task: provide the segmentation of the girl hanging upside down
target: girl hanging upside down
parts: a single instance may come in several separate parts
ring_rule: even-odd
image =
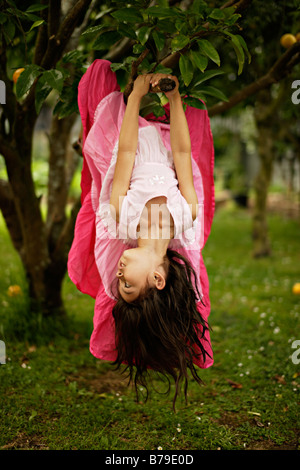
[[[152,369],[174,379],[176,386],[173,404],[184,379],[186,396],[189,369],[196,382],[202,382],[195,367],[208,368],[213,362],[207,319],[210,311],[208,292],[208,280],[201,252],[210,231],[214,207],[213,164],[213,143],[206,110],[187,107],[185,113],[178,89],[178,79],[173,76],[158,74],[138,75],[126,105],[108,61],[96,60],[81,79],[78,99],[83,128],[82,207],[77,218],[73,244],[69,255],[68,268],[70,277],[79,289],[95,298],[94,328],[90,344],[91,353],[101,359],[113,361],[118,367],[125,363],[136,389],[142,384],[147,390],[148,371]],[[171,124],[155,121],[153,115],[142,118],[139,113],[142,99],[162,78],[172,78],[177,86],[166,94],[169,102],[165,107]]]

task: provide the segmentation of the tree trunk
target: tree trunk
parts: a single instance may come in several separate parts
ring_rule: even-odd
[[[254,183],[255,197],[255,201],[253,217],[253,229],[252,233],[254,242],[253,253],[253,257],[262,257],[271,255],[271,246],[268,233],[267,212],[267,203],[268,191],[272,176],[275,150],[274,145],[274,122],[276,119],[276,115],[270,89],[267,89],[260,92],[257,96],[255,111],[254,115],[258,132],[257,147],[260,163],[260,167]]]
[[[44,315],[53,314],[64,314],[61,292],[62,281],[66,272],[68,251],[71,245],[76,217],[80,207],[80,201],[75,202],[71,215],[67,218],[65,209],[70,181],[75,168],[73,159],[71,167],[67,168],[69,155],[68,150],[70,130],[75,117],[59,122],[55,119],[50,138],[51,155],[49,173],[49,206],[47,222],[43,220],[40,204],[40,199],[35,192],[35,185],[31,171],[32,141],[35,123],[37,117],[35,107],[35,84],[21,102],[17,102],[13,89],[12,81],[7,77],[7,62],[6,49],[1,37],[0,60],[0,73],[6,84],[7,94],[7,102],[2,111],[0,122],[0,151],[5,160],[8,177],[8,181],[0,181],[0,206],[13,243],[20,256],[28,282],[30,306],[31,312],[40,312]],[[66,49],[74,31],[78,40],[85,16],[89,17],[92,0],[69,0],[61,18],[61,0],[49,1],[49,8],[41,13],[46,25],[41,25],[35,46],[34,63],[40,65],[45,69],[53,68]]]
[[[255,197],[255,201],[253,217],[253,240],[254,244],[253,249],[253,256],[258,257],[269,256],[271,253],[271,246],[268,233],[267,214],[267,204],[268,190],[272,176],[274,151],[273,146],[273,133],[269,128],[261,126],[259,127],[258,146],[258,153],[260,161],[260,168],[254,183]]]
[[[35,192],[34,182],[32,176],[31,167],[32,136],[36,119],[36,115],[34,109],[24,110],[18,105],[16,116],[13,139],[10,145],[11,153],[6,159],[6,166],[11,190],[13,195],[13,199],[15,215],[18,219],[20,231],[22,236],[22,242],[19,247],[19,253],[23,263],[29,284],[29,296],[33,299],[32,308],[35,309],[40,300],[44,298],[44,271],[49,261],[47,247],[45,241],[45,235],[44,224],[40,209],[40,201]]]

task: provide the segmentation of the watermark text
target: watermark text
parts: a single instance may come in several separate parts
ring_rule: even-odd
[[[0,364],[6,364],[6,347],[4,341],[0,340]]]
[[[291,97],[292,103],[296,105],[300,103],[300,80],[294,80],[292,84],[292,89],[295,89],[295,91],[293,92]]]

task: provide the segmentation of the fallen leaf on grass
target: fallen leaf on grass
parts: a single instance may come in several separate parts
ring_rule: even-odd
[[[284,376],[275,375],[274,378],[277,382],[281,384],[286,385],[286,380],[285,382]]]
[[[254,417],[254,419],[253,417],[254,421],[258,427],[264,427],[264,424],[259,421],[258,418]]]
[[[226,379],[226,380],[232,388],[240,389],[243,388],[242,384],[238,383],[235,382],[229,379]]]

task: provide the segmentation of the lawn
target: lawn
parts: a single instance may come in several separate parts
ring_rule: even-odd
[[[166,385],[156,377],[153,390],[147,402],[143,401],[143,389],[138,404],[132,387],[127,387],[126,377],[114,371],[110,363],[97,360],[89,353],[89,339],[92,329],[94,300],[79,293],[67,277],[64,283],[64,297],[69,319],[66,335],[58,325],[56,336],[47,339],[48,325],[39,318],[31,319],[26,312],[26,294],[8,296],[8,286],[19,285],[24,293],[26,288],[19,259],[12,248],[2,218],[0,224],[1,261],[0,294],[0,339],[5,342],[7,359],[0,367],[1,416],[0,421],[0,449],[60,449],[156,450],[222,450],[275,449],[298,450],[300,354],[295,347],[300,337],[299,325],[300,297],[292,293],[293,284],[300,281],[299,222],[277,215],[270,216],[269,221],[273,252],[271,258],[255,260],[251,257],[251,213],[231,206],[216,213],[211,235],[203,253],[210,279],[212,340],[215,362],[212,368],[199,372],[206,385],[189,384],[187,405],[182,394],[177,401],[176,412],[172,411],[172,391],[170,396],[163,394]]]

